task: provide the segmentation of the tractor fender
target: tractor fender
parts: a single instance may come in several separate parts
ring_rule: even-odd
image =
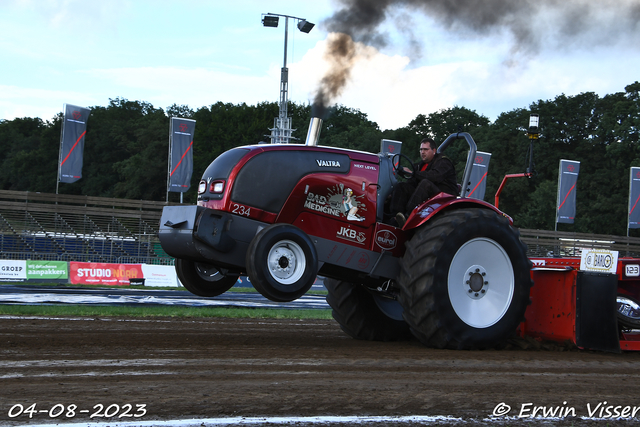
[[[512,218],[492,205],[486,202],[480,200],[468,198],[460,198],[444,193],[440,193],[415,208],[411,213],[402,229],[408,231],[416,229],[440,213],[449,210],[473,207],[478,208],[482,208],[495,211],[499,215],[503,216],[509,220],[510,225],[514,225]]]

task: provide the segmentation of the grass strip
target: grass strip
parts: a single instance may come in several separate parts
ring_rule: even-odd
[[[184,318],[189,317],[208,318],[212,317],[237,318],[300,319],[331,319],[331,309],[281,309],[259,308],[213,307],[150,306],[110,306],[88,305],[48,305],[39,304],[35,305],[0,305],[0,315],[29,316],[90,316],[113,317],[167,317]]]

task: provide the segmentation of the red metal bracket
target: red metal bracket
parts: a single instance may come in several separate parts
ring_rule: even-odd
[[[500,186],[495,195],[495,202],[494,204],[496,208],[499,208],[499,197],[506,183],[506,182],[509,178],[524,177],[531,177],[532,173],[528,172],[527,173],[513,174],[509,174],[505,175]]]

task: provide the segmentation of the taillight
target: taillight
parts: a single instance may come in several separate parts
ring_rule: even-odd
[[[219,194],[223,192],[225,183],[224,181],[214,181],[210,183],[209,192],[215,194]]]

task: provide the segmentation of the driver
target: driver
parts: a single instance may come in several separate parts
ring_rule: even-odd
[[[390,207],[392,214],[395,213],[395,218],[399,226],[403,226],[410,212],[418,205],[428,199],[442,192],[456,196],[458,195],[458,189],[454,165],[449,158],[437,152],[437,146],[432,138],[424,138],[420,143],[420,152],[421,160],[414,172],[405,167],[405,172],[414,173],[408,181],[398,183],[393,190]]]

